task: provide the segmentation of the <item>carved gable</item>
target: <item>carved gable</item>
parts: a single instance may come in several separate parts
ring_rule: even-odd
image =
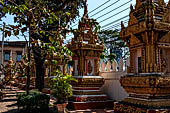
[[[135,36],[131,33],[130,44],[130,46],[140,43],[140,40]]]
[[[140,0],[136,0],[135,10],[136,9],[138,9],[142,4]]]
[[[158,5],[161,6],[165,5],[165,4],[164,0],[157,0]]]
[[[130,18],[128,24],[129,26],[135,24],[139,23],[138,22],[138,21],[134,15],[132,14],[134,13],[130,13]]]
[[[170,43],[170,30],[168,33],[161,38],[160,42],[166,43]]]
[[[170,12],[167,10],[164,14],[162,18],[162,21],[165,22],[169,23],[170,21]]]

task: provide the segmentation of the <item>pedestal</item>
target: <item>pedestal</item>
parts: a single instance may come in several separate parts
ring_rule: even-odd
[[[166,76],[161,76],[161,74],[157,73],[142,73],[144,74],[134,75],[128,75],[121,78],[120,82],[123,87],[129,95],[129,97],[117,103],[115,103],[114,107],[114,111],[120,113],[155,113],[166,112],[164,113],[170,112],[170,77]]]
[[[77,110],[94,109],[98,109],[113,108],[113,101],[108,99],[108,98],[100,89],[104,83],[104,79],[102,77],[98,76],[73,76],[79,81],[77,82],[72,83],[73,87],[73,95],[69,100],[68,108],[69,107],[71,109]]]

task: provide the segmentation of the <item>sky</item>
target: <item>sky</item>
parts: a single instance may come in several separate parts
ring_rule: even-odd
[[[124,21],[125,24],[127,22],[129,17],[128,18],[130,8],[130,4],[134,5],[136,4],[136,0],[87,0],[89,16],[90,18],[97,19],[97,21],[101,27],[101,31],[103,29],[120,29],[120,22],[123,21]],[[19,39],[17,37],[13,37],[7,38],[4,40],[16,41],[20,40],[24,40],[24,38],[20,36]],[[2,20],[4,21],[10,24],[11,23],[13,23],[12,17],[10,16],[6,16],[8,17]],[[73,28],[77,28],[78,27],[77,23],[79,21],[75,21],[77,22],[75,23],[72,24]],[[67,40],[71,39],[74,36],[70,34],[67,36]],[[81,9],[80,11],[80,15],[79,19],[83,14],[83,10],[85,9]],[[2,37],[2,32],[0,32],[0,37]],[[168,0],[165,0],[165,2],[168,2]],[[2,24],[2,22],[1,20],[0,24]],[[102,6],[99,8],[97,7]],[[1,41],[2,39],[2,38],[0,39]],[[102,5],[103,4],[105,5]],[[107,15],[104,15],[105,14]]]

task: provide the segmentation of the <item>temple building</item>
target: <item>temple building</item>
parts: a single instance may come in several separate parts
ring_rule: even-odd
[[[163,0],[136,0],[136,7],[130,6],[129,22],[127,27],[124,26],[123,22],[121,22],[121,30],[120,37],[125,41],[128,46],[130,50],[130,65],[128,68],[128,73],[126,76],[122,77],[120,81],[122,86],[129,95],[129,97],[115,104],[114,109],[116,112],[127,113],[125,112],[133,113],[131,112],[138,113],[160,113],[161,111],[166,112],[170,112],[169,107],[170,109],[170,75],[169,77],[170,71],[170,0],[167,5]]]
[[[79,32],[74,33],[74,37],[68,47],[73,53],[73,57],[72,58],[74,62],[73,69],[73,77],[77,79],[78,81],[79,82],[72,83],[73,87],[73,96],[70,98],[69,103],[69,107],[73,109],[79,110],[88,109],[94,109],[98,108],[103,109],[108,107],[112,108],[113,106],[113,101],[109,101],[107,95],[103,93],[100,89],[104,83],[104,79],[100,76],[99,75],[99,66],[100,56],[101,54],[104,50],[104,44],[103,42],[99,43],[98,41],[98,37],[97,32],[94,31],[94,28],[93,19],[89,19],[88,14],[87,6],[85,1],[84,7],[85,6],[84,10],[84,14],[80,21],[79,20],[78,30]]]
[[[15,63],[17,63],[17,65],[20,61],[22,57],[22,55],[23,55],[25,54],[27,50],[26,43],[25,41],[5,41],[4,43],[3,52],[3,56],[2,53],[2,41],[0,41],[0,56],[1,56],[0,60],[0,64],[4,64],[6,65],[10,59],[10,56],[14,62]]]

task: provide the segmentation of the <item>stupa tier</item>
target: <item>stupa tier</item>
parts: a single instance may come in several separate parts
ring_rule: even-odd
[[[121,27],[122,27],[120,35],[122,39],[126,42],[130,50],[130,67],[128,67],[128,74],[121,78],[120,82],[123,87],[129,95],[129,97],[115,104],[114,108],[116,112],[127,113],[125,112],[132,113],[151,113],[170,112],[170,53],[170,1],[167,5],[163,0],[136,0],[136,4],[135,7],[131,6],[130,7],[129,22],[127,27],[124,26],[123,22],[121,22]]]
[[[69,49],[73,52],[73,56],[72,58],[74,62],[73,69],[73,75],[78,81],[79,82],[72,83],[73,87],[73,96],[70,98],[69,105],[72,109],[80,110],[87,109],[96,109],[100,108],[100,109],[104,108],[113,107],[113,101],[109,101],[108,98],[100,89],[104,83],[104,79],[100,76],[99,75],[99,68],[100,56],[101,54],[104,50],[104,44],[103,42],[99,43],[98,41],[98,37],[97,32],[94,31],[94,28],[93,19],[89,19],[88,14],[86,2],[85,2],[84,6],[85,6],[84,10],[84,14],[80,21],[79,20],[78,30],[79,32],[74,33],[74,38],[73,38],[71,43],[68,45]]]

